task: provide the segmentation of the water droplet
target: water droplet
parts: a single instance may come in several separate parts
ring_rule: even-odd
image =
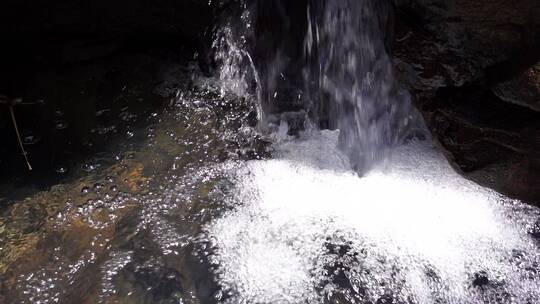
[[[96,112],[95,116],[98,117],[102,116],[107,113],[110,112],[110,109],[104,109],[100,110],[96,111]]]
[[[86,186],[81,189],[81,194],[84,195],[88,194],[90,192],[90,188]]]
[[[55,129],[59,130],[63,130],[67,128],[68,126],[68,124],[64,122],[57,122],[55,126]]]
[[[62,165],[58,165],[57,167],[56,165],[55,172],[56,172],[60,174],[63,174],[67,172],[68,171],[67,167]]]
[[[41,138],[32,134],[27,134],[29,135],[24,136],[22,140],[24,145],[32,145],[40,141]]]
[[[91,172],[95,170],[100,165],[89,163],[88,164],[84,164],[82,167],[82,170],[86,172]]]
[[[120,113],[119,116],[120,119],[126,122],[128,122],[136,120],[137,117],[138,116],[127,111],[124,111]]]

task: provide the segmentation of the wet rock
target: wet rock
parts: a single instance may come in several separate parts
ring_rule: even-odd
[[[539,247],[540,247],[540,219],[538,219],[533,227],[530,228],[528,233],[535,239]]]
[[[493,188],[512,197],[520,198],[535,204],[540,203],[540,156],[538,152],[540,148],[540,113],[515,105],[506,103],[497,98],[488,88],[478,87],[464,87],[459,89],[451,88],[440,89],[430,103],[424,104],[421,108],[427,123],[451,162],[460,173],[482,185]]]
[[[527,107],[536,111],[540,111],[540,63],[537,64],[528,69],[524,72],[509,80],[493,85],[492,90],[498,97],[505,101]]]
[[[539,46],[540,36],[540,21],[537,17],[540,13],[540,6],[537,1],[531,0],[501,1],[494,2],[487,0],[452,0],[448,1],[434,0],[423,0],[419,1],[405,0],[395,0],[396,7],[423,30],[437,37],[441,43],[440,47],[453,50],[462,57],[468,59],[467,64],[483,68],[496,64],[509,59],[518,61],[524,59],[515,57],[516,53],[528,54],[533,57],[540,56],[532,51]]]
[[[490,282],[488,276],[485,272],[479,272],[474,274],[474,278],[472,282],[472,286],[476,287],[481,288],[489,284]]]
[[[520,0],[515,2],[501,1],[495,3],[483,0],[467,1],[462,0],[442,1],[423,1],[395,0],[396,12],[395,36],[392,50],[397,60],[399,75],[408,80],[409,84],[423,91],[445,86],[461,86],[468,83],[487,82],[496,83],[519,74],[540,60],[540,21],[535,16],[540,15],[540,7],[536,1],[528,0]]]
[[[508,195],[536,204],[540,204],[540,161],[538,152],[540,131],[538,111],[540,82],[538,67],[540,60],[540,27],[540,6],[537,1],[525,0],[496,2],[483,0],[468,1],[460,0],[442,1],[434,0],[426,1],[395,0],[396,16],[395,34],[392,49],[395,60],[395,72],[400,81],[409,87],[417,106],[422,113],[430,130],[445,152],[447,157],[457,170],[470,179]]]

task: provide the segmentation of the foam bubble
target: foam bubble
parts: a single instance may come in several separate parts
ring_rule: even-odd
[[[235,196],[231,201],[232,209],[206,226],[207,241],[215,248],[208,259],[218,267],[215,274],[218,282],[231,296],[227,301],[233,303],[318,303],[326,299],[352,303],[385,301],[401,303],[540,303],[539,249],[526,231],[538,217],[538,210],[507,199],[496,193],[465,180],[454,172],[443,157],[427,142],[415,142],[399,147],[387,163],[361,177],[349,170],[347,159],[336,149],[338,132],[323,131],[306,139],[286,141],[278,146],[276,159],[250,162],[234,176],[238,179]]]

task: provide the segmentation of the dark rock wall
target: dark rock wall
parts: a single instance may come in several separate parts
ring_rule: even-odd
[[[423,29],[435,35],[443,46],[454,50],[470,60],[469,64],[475,65],[479,68],[486,68],[507,60],[519,61],[525,58],[511,58],[519,53],[538,58],[539,54],[533,51],[539,46],[540,36],[539,30],[540,22],[538,15],[540,11],[540,2],[531,0],[394,0],[396,7],[410,19],[414,19]],[[534,57],[529,59],[535,61]]]
[[[207,26],[212,17],[212,8],[208,1],[190,0],[147,0],[131,1],[127,0],[109,1],[102,0],[90,1],[74,0],[70,1],[66,0],[51,1],[41,0],[30,1],[26,0],[2,0],[0,15],[2,24],[1,32],[22,35],[28,33],[40,33],[53,32],[65,34],[124,35],[137,35],[147,33],[158,34],[163,33],[180,34],[186,37],[197,36],[203,28]]]
[[[540,112],[540,63],[538,63],[523,72],[516,75],[508,79],[495,84],[490,89],[502,100],[529,108],[536,111]]]
[[[55,68],[62,64],[79,62],[109,55],[124,47],[143,47],[147,45],[163,43],[182,45],[193,49],[200,43],[199,37],[211,23],[213,7],[206,1],[188,0],[126,1],[128,0],[110,1],[99,0],[95,1],[66,0],[52,1],[41,0],[27,1],[6,0],[0,3],[0,36],[2,40],[2,55],[0,61],[2,68],[0,75],[0,92],[12,95],[20,94],[20,90],[26,90],[21,82],[37,69],[44,66]]]
[[[536,204],[540,203],[540,139],[539,86],[538,67],[540,57],[540,2],[532,0],[500,0],[496,1],[480,0],[396,0],[396,32],[393,49],[398,77],[411,88],[418,107],[423,114],[428,126],[455,168],[465,176],[483,185],[491,187],[508,195]]]

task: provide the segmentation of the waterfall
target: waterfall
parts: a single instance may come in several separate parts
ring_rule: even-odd
[[[214,59],[217,65],[217,72],[219,80],[219,86],[221,95],[225,95],[231,93],[239,97],[245,98],[251,101],[256,110],[260,125],[264,125],[265,121],[265,114],[262,107],[261,99],[261,82],[249,49],[248,41],[252,35],[252,10],[246,1],[241,0],[239,1],[231,1],[240,15],[227,16],[219,25],[215,30],[213,37],[212,47],[214,54]]]
[[[299,69],[303,93],[279,98],[289,98],[285,103],[292,104],[297,103],[296,95],[305,95],[304,108],[310,115],[313,125],[340,130],[340,146],[358,172],[364,173],[376,162],[385,158],[391,148],[401,142],[411,124],[411,112],[410,99],[406,90],[402,89],[394,78],[392,61],[385,46],[385,41],[390,13],[387,1],[367,0],[322,1],[310,0],[295,5],[306,5],[304,18],[288,16],[281,12],[275,17],[280,19],[264,21],[283,22],[282,18],[297,27],[302,28],[302,23],[307,23],[305,41],[297,41],[292,43],[304,44],[304,58],[291,58],[295,52],[284,55],[287,49],[296,49],[298,45],[285,44],[280,40],[291,41],[283,29],[277,30],[270,39],[279,40],[279,43],[268,43],[268,32],[262,39],[255,34],[257,3],[249,5],[244,1],[237,1],[242,11],[240,16],[229,17],[221,24],[216,32],[214,46],[222,87],[241,96],[251,96],[257,108],[261,127],[266,128],[269,109],[276,110],[277,82],[289,82],[285,86],[297,83],[296,78],[283,76],[293,69]],[[258,50],[257,57],[265,57],[254,64],[251,54],[254,48]],[[296,61],[304,62],[304,67],[297,68]],[[283,10],[283,5],[276,4],[277,9]],[[271,48],[279,44],[278,50]]]
[[[531,236],[538,225],[539,210],[479,186],[459,176],[429,140],[403,141],[417,122],[407,93],[394,79],[391,57],[385,45],[389,12],[388,2],[375,0],[309,0],[307,6],[307,19],[303,76],[306,109],[313,124],[329,130],[313,130],[296,137],[286,137],[274,144],[274,159],[250,161],[228,173],[235,187],[225,204],[224,213],[203,228],[203,248],[211,248],[207,254],[216,281],[221,288],[219,298],[222,303],[411,303],[419,304],[452,303],[540,303],[540,282],[538,278],[540,259],[538,243]],[[259,93],[257,101],[260,106],[274,101]],[[386,167],[380,163],[391,151]]]
[[[305,72],[307,92],[311,92],[312,107],[318,118],[325,115],[329,127],[340,129],[340,147],[349,157],[355,168],[360,171],[366,170],[376,161],[385,155],[388,150],[399,142],[410,121],[410,104],[408,94],[399,87],[393,76],[392,63],[385,46],[385,38],[387,34],[387,23],[389,16],[389,6],[386,1],[372,0],[345,0],[343,1],[313,1],[308,9],[308,31],[305,42],[308,65]]]

